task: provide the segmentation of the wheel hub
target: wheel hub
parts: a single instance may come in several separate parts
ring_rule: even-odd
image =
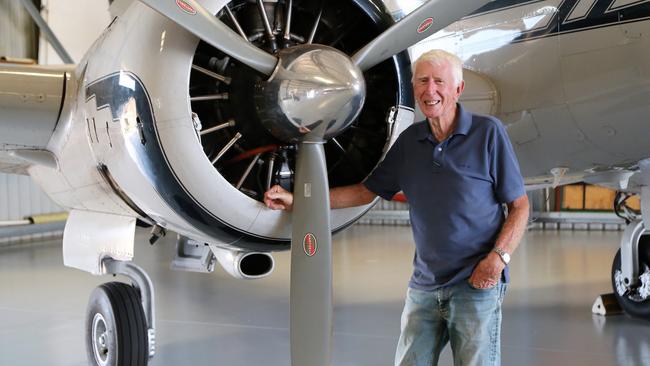
[[[303,141],[306,135],[313,133],[317,139],[328,139],[340,133],[352,123],[361,111],[365,98],[365,82],[361,71],[346,54],[331,47],[320,45],[300,45],[280,50],[278,66],[269,80],[257,84],[255,92],[255,104],[262,123],[273,136],[285,142],[294,142]]]
[[[620,296],[624,296],[635,302],[642,302],[648,300],[650,297],[650,270],[647,266],[644,272],[639,278],[639,286],[633,288],[625,284],[623,276],[621,270],[616,270],[614,276],[614,280],[617,292]]]
[[[108,364],[108,355],[109,351],[107,343],[107,329],[105,320],[102,314],[98,313],[94,315],[92,325],[92,338],[93,352],[95,359],[98,364],[103,366]]]
[[[614,276],[614,281],[616,286],[616,290],[619,295],[621,296],[625,296],[628,292],[628,288],[625,284],[623,278],[622,271],[620,270],[616,270]]]
[[[640,286],[638,290],[639,295],[642,300],[641,301],[647,300],[650,296],[650,271],[646,266],[646,269],[643,274],[639,277],[641,285]]]

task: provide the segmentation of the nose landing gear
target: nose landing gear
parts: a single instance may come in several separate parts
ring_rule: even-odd
[[[116,261],[107,257],[103,262],[107,274],[120,274],[128,277],[135,283],[131,285],[120,282],[110,282],[102,284],[92,292],[87,309],[86,328],[86,347],[89,364],[95,366],[146,366],[149,359],[155,354],[155,337],[153,287],[148,275],[139,267],[131,262]]]

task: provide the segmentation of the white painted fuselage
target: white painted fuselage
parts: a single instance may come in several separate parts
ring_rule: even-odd
[[[505,123],[520,163],[522,172],[530,185],[553,181],[553,168],[563,169],[565,178],[578,179],[603,171],[631,169],[641,160],[650,157],[650,146],[647,142],[647,119],[650,114],[650,7],[649,1],[589,0],[578,1],[549,0],[545,1],[497,1],[473,15],[465,18],[412,48],[413,57],[431,48],[442,48],[458,54],[467,67],[465,100],[481,112],[494,114]]]

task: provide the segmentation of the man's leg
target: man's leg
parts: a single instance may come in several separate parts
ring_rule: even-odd
[[[438,301],[439,291],[427,292],[409,288],[407,294],[401,321],[401,332],[396,351],[395,366],[426,366],[437,365],[439,354],[449,339],[445,320],[440,316],[439,299]]]
[[[494,287],[490,289],[476,289],[470,286],[468,282],[464,281],[453,287],[450,299],[449,329],[450,341],[454,357],[454,365],[459,366],[500,366],[500,356],[501,306],[507,285],[500,282]]]

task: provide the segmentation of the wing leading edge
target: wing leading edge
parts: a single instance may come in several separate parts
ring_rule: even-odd
[[[53,67],[0,64],[0,171],[10,173],[25,174],[25,168],[32,164],[38,164],[50,166],[56,166],[54,157],[47,150],[47,145],[58,123],[64,102],[66,85],[68,77],[69,67]]]

